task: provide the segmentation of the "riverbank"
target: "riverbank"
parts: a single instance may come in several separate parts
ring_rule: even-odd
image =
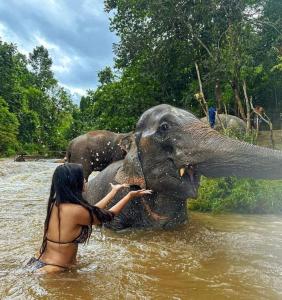
[[[238,179],[234,177],[221,178],[217,179],[210,179],[202,177],[198,198],[189,200],[189,209],[194,211],[211,212],[217,213],[222,212],[231,212],[251,214],[282,214],[282,180],[264,180],[242,179]]]
[[[260,131],[258,135],[257,145],[264,147],[272,148],[271,138],[270,135],[270,131]],[[282,150],[282,130],[273,130],[273,137],[275,149],[280,150]]]

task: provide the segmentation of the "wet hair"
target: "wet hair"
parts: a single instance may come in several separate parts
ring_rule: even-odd
[[[82,194],[83,190],[84,182],[83,170],[82,165],[73,163],[67,163],[57,167],[54,172],[51,185],[50,194],[47,207],[47,213],[44,225],[44,229],[43,240],[42,245],[40,251],[41,254],[45,251],[46,247],[47,237],[47,233],[51,214],[54,203],[58,208],[59,230],[59,242],[60,240],[60,211],[59,206],[63,203],[68,203],[77,204],[82,206],[88,210],[90,218],[90,224],[91,226],[94,220],[93,213],[101,223],[107,222],[111,221],[114,217],[114,213],[107,210],[102,209],[92,205],[84,199]],[[89,239],[92,232],[92,227],[89,225],[88,238]]]

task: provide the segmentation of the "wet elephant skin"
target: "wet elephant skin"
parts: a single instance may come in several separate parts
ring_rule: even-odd
[[[147,196],[143,199],[136,199],[127,205],[126,209],[108,226],[114,229],[121,229],[131,227],[170,227],[185,223],[187,219],[186,199],[197,197],[201,174],[207,177],[214,177],[235,176],[243,178],[282,179],[282,152],[253,145],[226,137],[202,122],[189,112],[166,104],[162,104],[151,108],[142,114],[136,126],[135,137],[127,154],[123,160],[110,165],[93,179],[89,183],[86,197],[93,204],[103,197],[110,189],[110,182],[126,183],[134,187],[148,188],[154,191],[153,195]],[[115,203],[122,195],[116,197],[111,205]]]

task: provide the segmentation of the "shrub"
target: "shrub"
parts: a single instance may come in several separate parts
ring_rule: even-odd
[[[193,210],[215,212],[220,212],[225,211],[243,213],[282,213],[282,182],[280,181],[252,180],[254,179],[238,179],[234,177],[225,177],[227,178],[213,179],[202,178],[202,182],[199,193],[198,199],[189,201],[189,208]]]

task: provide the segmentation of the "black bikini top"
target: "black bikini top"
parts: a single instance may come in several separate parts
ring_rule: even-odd
[[[91,225],[83,225],[81,229],[81,231],[79,235],[74,239],[73,240],[68,242],[56,241],[49,239],[46,236],[46,240],[50,242],[61,244],[65,244],[74,243],[74,244],[85,243],[87,240],[89,236],[90,228],[91,230]]]

